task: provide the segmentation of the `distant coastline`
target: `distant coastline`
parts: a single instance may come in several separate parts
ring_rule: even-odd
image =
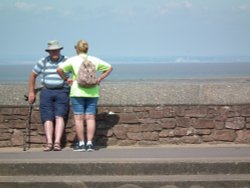
[[[250,63],[250,56],[245,55],[237,56],[183,56],[179,55],[181,56],[98,56],[102,59],[112,64],[132,64],[137,63],[135,64],[156,63]],[[39,57],[35,57],[31,58],[25,57],[17,59],[13,57],[8,57],[10,58],[0,58],[0,66],[3,65],[33,65],[38,61]]]

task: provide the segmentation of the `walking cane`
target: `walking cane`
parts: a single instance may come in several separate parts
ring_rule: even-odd
[[[25,131],[23,135],[23,151],[24,151],[28,150],[26,149],[29,148],[28,144],[27,144],[29,140],[26,139],[30,137],[27,137],[30,135],[30,131],[31,117],[32,113],[33,105],[32,103],[29,103],[29,107],[28,116],[26,120],[26,126]],[[28,101],[28,96],[25,96],[25,100]]]
[[[30,135],[30,129],[31,119],[33,107],[33,105],[34,104],[30,103],[29,104],[28,116],[26,120],[26,125],[25,132],[23,134],[23,151],[26,151],[28,147],[29,150],[29,147],[27,143],[28,143],[29,139],[28,139]],[[42,87],[38,88],[36,88],[35,90],[35,94],[36,96],[37,92],[41,91]],[[28,101],[28,96],[26,95],[24,95],[25,99],[25,101]]]

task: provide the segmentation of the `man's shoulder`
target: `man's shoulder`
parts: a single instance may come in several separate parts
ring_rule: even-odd
[[[59,56],[63,59],[68,59],[70,58],[66,55],[61,55]]]
[[[60,55],[59,62],[64,62],[69,59],[69,57],[65,55]]]
[[[43,57],[38,60],[37,65],[40,66],[44,66],[45,63],[49,61],[48,56],[47,57]]]
[[[41,58],[37,61],[39,62],[44,61],[48,59],[48,56],[46,56]]]

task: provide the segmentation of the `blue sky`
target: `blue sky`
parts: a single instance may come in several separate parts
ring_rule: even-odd
[[[37,59],[47,54],[44,50],[47,46],[47,41],[53,39],[59,40],[64,47],[63,54],[70,56],[75,55],[74,46],[78,39],[84,39],[88,41],[90,45],[90,54],[103,57],[136,56],[250,56],[250,0],[136,0],[132,1],[126,0],[72,0],[0,0],[0,22],[1,26],[0,33],[0,58],[8,58],[10,57],[23,59],[28,58]]]

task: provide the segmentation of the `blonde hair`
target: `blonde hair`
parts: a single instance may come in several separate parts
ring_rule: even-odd
[[[88,51],[88,43],[87,42],[83,40],[79,40],[76,45],[75,48],[76,49],[78,53],[87,53]]]

